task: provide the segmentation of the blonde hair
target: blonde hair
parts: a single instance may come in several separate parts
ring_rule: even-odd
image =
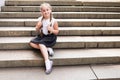
[[[46,6],[51,9],[50,18],[50,22],[52,19],[52,6],[48,3],[42,3],[40,6],[40,12],[44,6]],[[42,19],[43,21],[43,18]]]
[[[52,6],[48,3],[43,3],[40,5],[40,9],[41,11],[43,7],[46,6],[50,8],[52,11]]]

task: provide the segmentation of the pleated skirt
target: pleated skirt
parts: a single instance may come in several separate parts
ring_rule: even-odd
[[[52,47],[56,44],[57,36],[53,34],[48,34],[50,35],[41,35],[43,36],[38,35],[29,42],[31,42],[37,44],[43,44],[47,47]]]

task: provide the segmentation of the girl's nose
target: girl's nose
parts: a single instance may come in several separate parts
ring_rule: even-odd
[[[47,13],[47,11],[44,12]]]

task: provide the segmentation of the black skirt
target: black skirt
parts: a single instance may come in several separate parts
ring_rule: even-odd
[[[39,35],[38,35],[29,42],[31,42],[37,44],[43,44],[47,47],[51,47],[55,45],[57,38],[57,36],[53,34],[48,34],[50,35],[43,35],[42,37]]]

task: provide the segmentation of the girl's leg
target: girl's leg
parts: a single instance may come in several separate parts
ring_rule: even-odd
[[[39,46],[39,44],[37,44],[30,42],[30,44],[29,42],[30,46],[36,49],[40,49]]]
[[[49,58],[47,48],[45,45],[41,44],[39,44],[40,49],[45,61],[46,70],[46,74],[47,74],[51,73],[52,69],[52,66],[53,62],[49,60]]]
[[[48,54],[46,46],[42,44],[39,44],[39,47],[43,56],[45,61],[49,59],[48,56]]]

